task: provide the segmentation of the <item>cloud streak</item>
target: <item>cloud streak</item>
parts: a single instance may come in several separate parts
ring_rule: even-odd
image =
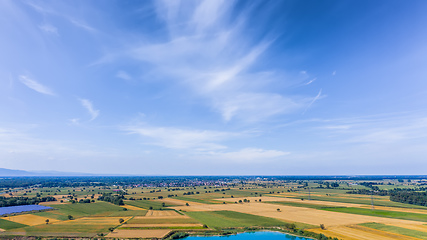
[[[24,75],[20,75],[19,78],[20,81],[29,88],[37,92],[47,95],[55,96],[55,93],[49,88],[41,84],[35,80],[29,77]]]
[[[230,161],[238,163],[247,163],[263,161],[264,162],[282,157],[290,154],[290,152],[287,152],[275,150],[267,150],[259,148],[245,148],[237,151],[227,152],[212,152],[206,156],[207,158],[213,160],[226,161]]]
[[[153,79],[157,81],[172,81],[186,87],[192,93],[192,97],[198,98],[214,112],[218,113],[222,120],[227,122],[235,120],[255,122],[262,121],[281,114],[288,114],[306,105],[306,98],[282,94],[270,83],[283,83],[283,77],[281,71],[276,69],[259,69],[259,65],[275,41],[273,34],[266,34],[264,38],[254,39],[246,34],[245,28],[250,24],[249,13],[251,8],[256,8],[256,4],[250,4],[237,15],[233,15],[233,4],[229,1],[208,1],[185,3],[177,1],[156,1],[157,17],[162,20],[168,32],[169,38],[160,40],[155,38],[148,41],[128,44],[132,46],[119,53],[106,55],[100,58],[93,64],[109,64],[122,58],[131,58],[148,68],[147,74],[141,78]],[[117,77],[128,78],[123,73]]]
[[[321,88],[319,92],[313,100],[312,100],[303,113],[304,114],[311,106],[313,104],[318,100],[321,98],[322,89]]]
[[[88,111],[91,116],[90,122],[91,121],[92,121],[98,117],[100,112],[99,110],[94,109],[93,105],[91,101],[87,99],[79,99],[79,100],[84,108]]]
[[[156,127],[145,125],[134,125],[124,127],[121,129],[131,134],[137,134],[147,139],[150,139],[149,144],[151,144],[171,149],[190,149],[200,151],[208,151],[222,149],[227,147],[218,143],[218,142],[238,136],[240,134],[234,133],[217,131],[186,129],[175,128],[171,127]]]

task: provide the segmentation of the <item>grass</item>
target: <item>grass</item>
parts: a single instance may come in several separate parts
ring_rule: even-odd
[[[124,213],[123,208],[106,202],[97,202],[95,203],[86,203],[64,204],[59,204],[54,207],[58,209],[58,211],[57,212],[66,216],[71,215],[75,218],[87,216],[98,215],[104,215],[115,212],[119,212]]]
[[[359,204],[371,205],[371,202],[370,197],[365,199],[361,198],[362,199],[348,198],[330,197],[324,196],[326,197],[320,196],[311,196],[311,200],[327,201],[334,202],[350,203]],[[374,201],[374,204],[378,206],[397,207],[407,208],[422,209],[427,209],[426,207],[414,205],[395,202],[384,200],[376,200],[378,201]],[[295,197],[293,196],[288,198],[300,199],[302,198],[306,199],[309,197],[302,195],[299,197]]]
[[[199,223],[198,221],[190,218],[170,218],[158,219],[134,218],[126,222],[129,224],[195,224]]]
[[[94,215],[97,216],[114,217],[122,217],[139,216],[145,216],[147,212],[147,210],[126,210],[128,211],[124,211],[108,212],[103,212],[105,213]]]
[[[0,228],[6,230],[8,230],[18,228],[26,227],[28,225],[26,225],[19,223],[6,220],[2,219],[0,219]]]
[[[414,230],[404,228],[400,227],[392,226],[379,223],[362,223],[364,224],[359,224],[359,225],[383,231],[395,233],[408,236],[427,240],[427,233],[425,232]]]
[[[425,214],[415,213],[399,212],[395,211],[377,210],[364,209],[362,208],[342,207],[344,208],[322,208],[322,210],[330,211],[335,212],[348,213],[352,214],[365,215],[372,216],[389,218],[400,219],[408,220],[421,221],[426,222],[427,220],[427,215]]]
[[[202,229],[207,229],[202,226],[165,226],[163,227],[121,227],[118,229],[129,230],[147,230],[164,229],[180,229],[185,230]]]
[[[60,220],[65,221],[63,220],[68,220],[68,215],[61,214],[60,212],[55,210],[56,211],[46,211],[34,213],[32,214],[35,215],[48,218]]]
[[[211,212],[187,212],[186,214],[195,219],[203,223],[212,228],[224,228],[243,227],[262,226],[266,227],[271,226],[282,226],[286,223],[272,218],[265,217],[248,214],[231,211],[213,211]]]
[[[130,201],[125,201],[125,204],[146,209],[150,209],[151,206],[153,210],[165,210],[165,207],[174,206],[173,205],[169,205],[165,203],[165,206],[164,208],[162,202],[158,201],[150,200],[128,200]]]
[[[47,225],[40,225],[23,228],[27,233],[47,233],[45,232],[63,233],[104,233],[108,232],[108,228],[111,227],[115,227],[116,225],[106,225],[84,224],[49,224]]]

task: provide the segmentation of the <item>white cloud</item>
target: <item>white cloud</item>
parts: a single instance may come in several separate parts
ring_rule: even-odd
[[[30,78],[30,77],[24,75],[20,75],[22,76],[19,76],[20,81],[28,87],[38,92],[43,94],[50,95],[54,96],[55,95],[53,91],[47,87],[39,83],[35,80]]]
[[[276,150],[266,150],[258,148],[245,148],[238,151],[230,152],[214,152],[208,157],[214,160],[219,160],[237,162],[246,162],[244,163],[253,162],[261,162],[259,161],[265,162],[276,158],[285,156],[290,154],[289,152],[285,152]]]
[[[116,77],[120,78],[127,81],[131,80],[132,78],[129,74],[124,71],[118,71],[116,75]]]
[[[305,85],[309,85],[310,84],[317,80],[317,78],[313,78],[313,79],[306,83],[305,84]]]
[[[245,30],[249,21],[247,11],[242,11],[238,17],[231,15],[233,5],[228,1],[217,1],[185,2],[185,6],[181,6],[184,2],[176,1],[156,1],[157,15],[164,23],[169,32],[169,39],[147,41],[131,44],[129,48],[114,54],[108,53],[93,64],[107,64],[112,61],[122,58],[131,58],[145,63],[149,63],[145,78],[154,79],[158,81],[174,81],[189,89],[195,98],[202,99],[201,103],[208,105],[212,110],[219,113],[223,120],[230,121],[237,119],[241,121],[261,121],[277,115],[290,113],[306,105],[307,99],[303,97],[280,94],[278,87],[273,87],[270,83],[290,85],[285,78],[281,71],[256,68],[274,41],[275,37],[267,37],[260,39],[252,39]],[[122,78],[127,78],[125,74],[120,74]],[[255,4],[247,9],[256,7]]]
[[[42,30],[47,33],[58,35],[58,31],[56,27],[50,24],[44,23],[46,24],[40,25],[39,24],[39,28]]]
[[[97,118],[99,114],[100,111],[95,109],[94,109],[93,105],[91,101],[87,99],[79,99],[81,103],[88,111],[91,116],[91,120],[89,121],[91,121]]]
[[[69,119],[70,122],[75,125],[79,124],[80,119],[76,118],[72,118],[74,119]]]
[[[136,134],[151,139],[150,144],[172,149],[191,149],[195,151],[209,151],[227,148],[225,146],[218,143],[219,142],[238,136],[239,134],[227,132],[203,130],[183,129],[168,127],[162,127],[142,126],[136,125],[134,126],[128,126],[121,128],[125,131],[132,134]]]

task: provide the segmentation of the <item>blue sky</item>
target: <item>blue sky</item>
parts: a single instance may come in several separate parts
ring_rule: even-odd
[[[273,175],[425,174],[427,146],[427,1],[228,1],[4,1],[0,3],[0,167],[29,170],[49,170],[111,174],[168,175]]]

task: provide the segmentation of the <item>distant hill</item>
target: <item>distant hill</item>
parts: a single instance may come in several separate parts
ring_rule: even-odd
[[[21,177],[28,176],[94,176],[94,174],[83,173],[69,172],[48,171],[32,171],[16,170],[12,169],[0,168],[0,177],[18,177],[23,176]]]
[[[35,174],[31,172],[20,170],[16,170],[10,169],[0,168],[0,176],[35,176]]]

